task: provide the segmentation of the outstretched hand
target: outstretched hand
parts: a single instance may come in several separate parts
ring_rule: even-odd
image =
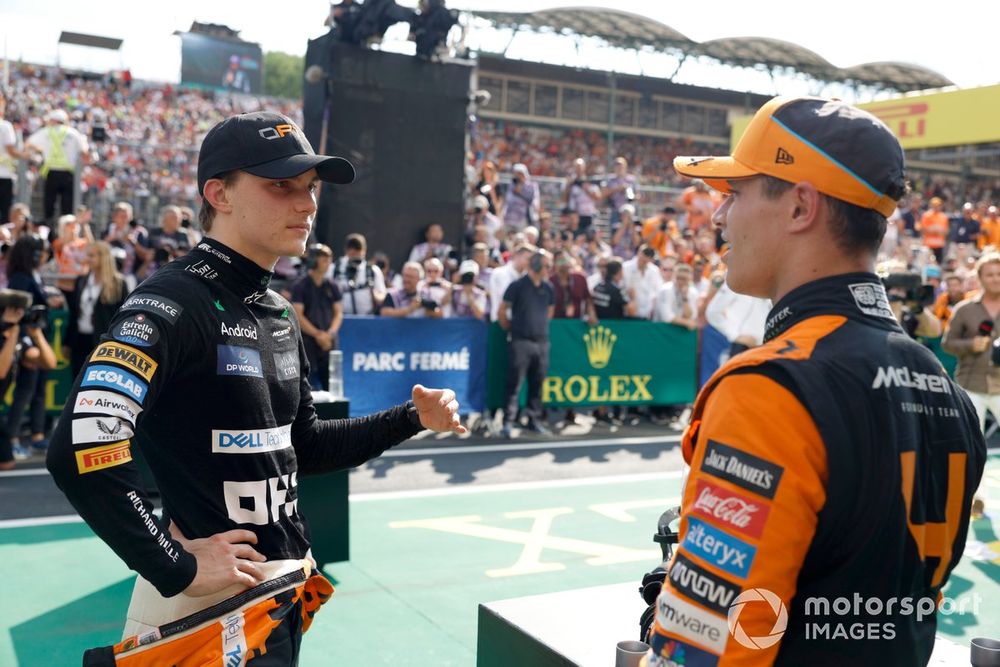
[[[425,428],[439,432],[445,432],[450,431],[460,435],[466,433],[467,429],[462,425],[458,412],[459,406],[454,391],[447,389],[430,389],[418,384],[412,388],[412,399],[418,413],[421,423]]]
[[[216,593],[236,584],[249,588],[261,583],[266,579],[257,563],[266,561],[266,557],[249,545],[257,543],[257,537],[252,531],[237,529],[199,539],[187,539],[172,521],[169,528],[171,536],[179,542],[184,549],[195,556],[197,563],[197,570],[195,578],[183,592],[188,596],[197,597]]]

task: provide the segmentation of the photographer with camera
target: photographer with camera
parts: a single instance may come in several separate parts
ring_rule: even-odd
[[[660,210],[659,214],[643,221],[636,220],[635,224],[641,231],[641,242],[653,248],[661,258],[671,253],[673,239],[680,236],[679,228],[676,219],[676,208],[668,204]]]
[[[451,245],[443,242],[444,234],[442,226],[436,223],[430,223],[425,230],[425,242],[419,243],[413,247],[409,256],[409,261],[413,261],[423,263],[432,258],[436,258],[444,262],[446,262],[453,249]]]
[[[423,300],[428,311],[427,316],[434,318],[449,317],[451,310],[452,284],[444,278],[444,264],[438,258],[430,258],[423,262],[425,279],[420,288],[421,299]]]
[[[58,294],[48,295],[43,288],[38,269],[47,258],[47,243],[38,236],[23,236],[14,245],[8,253],[8,288],[31,294],[32,301],[21,324],[25,329],[20,341],[25,351],[17,370],[12,403],[7,416],[7,428],[16,444],[20,431],[21,423],[25,410],[29,410],[31,442],[36,449],[43,450],[47,446],[46,429],[45,391],[48,372],[56,367],[55,357],[45,338],[43,330],[47,323],[48,308],[61,308],[65,302],[64,297]],[[38,352],[27,352],[30,347],[38,348]],[[19,452],[19,445],[14,444],[15,453]],[[22,454],[28,453],[26,448],[20,448]]]
[[[339,287],[344,297],[344,315],[376,315],[386,296],[386,287],[384,277],[380,269],[366,259],[367,244],[364,235],[357,233],[352,233],[345,238],[345,255],[334,263],[331,278]]]
[[[19,356],[22,350],[20,343],[20,323],[31,301],[31,295],[22,291],[0,289],[0,336],[4,337],[0,350],[0,395],[5,395],[9,388],[13,378],[12,369],[19,365]],[[19,447],[16,456],[11,444],[10,434],[6,428],[6,423],[0,420],[0,471],[12,470],[15,466],[15,460],[22,460],[30,457],[30,450]]]
[[[941,335],[942,328],[940,320],[936,317],[930,307],[933,303],[934,297],[933,286],[922,284],[920,273],[906,272],[895,272],[887,275],[883,279],[890,307],[896,319],[911,338],[935,338]]]
[[[102,239],[114,248],[119,248],[125,251],[125,260],[121,269],[124,274],[135,274],[146,258],[146,249],[148,245],[148,231],[134,219],[134,211],[132,205],[127,202],[118,202],[112,208],[110,221]]]
[[[535,224],[540,215],[540,191],[537,184],[531,180],[529,171],[526,165],[522,163],[516,163],[512,169],[512,183],[505,191],[503,199],[503,219],[504,225],[517,231],[521,231],[527,226]]]
[[[405,318],[440,317],[440,309],[438,303],[425,297],[421,289],[425,273],[423,268],[418,262],[407,262],[401,271],[402,281],[402,287],[390,290],[386,296],[380,312],[382,317]]]
[[[492,248],[496,248],[499,244],[496,234],[497,230],[501,228],[503,224],[498,217],[489,210],[487,197],[478,195],[473,198],[472,207],[467,219],[466,232],[466,239],[467,245],[478,242],[485,242]],[[479,231],[480,227],[484,228],[485,234]]]
[[[488,296],[485,290],[477,284],[480,268],[479,263],[473,259],[469,259],[462,262],[458,270],[459,283],[453,285],[452,300],[451,317],[466,317],[481,320],[485,319],[488,309]]]
[[[622,207],[628,204],[633,204],[638,198],[639,189],[637,177],[628,173],[628,161],[623,157],[619,156],[614,161],[614,175],[605,182],[601,193],[610,206],[610,217],[609,222],[613,230],[620,221],[620,215]]]
[[[573,173],[567,178],[563,191],[563,205],[577,215],[576,237],[584,234],[593,223],[594,218],[597,214],[597,204],[602,198],[601,187],[588,179],[586,161],[582,158],[577,158],[573,164]]]
[[[309,384],[315,390],[328,390],[328,379],[330,351],[338,347],[337,336],[343,321],[342,295],[336,284],[325,276],[333,260],[333,251],[325,244],[313,244],[308,247],[304,263],[307,273],[292,285],[290,300],[297,315],[303,335],[303,341],[310,368]]]

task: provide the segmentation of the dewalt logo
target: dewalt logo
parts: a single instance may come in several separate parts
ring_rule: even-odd
[[[93,362],[104,362],[109,361],[135,371],[145,380],[149,382],[155,373],[158,365],[151,357],[130,346],[109,342],[105,342],[98,346],[94,351],[90,359]]]

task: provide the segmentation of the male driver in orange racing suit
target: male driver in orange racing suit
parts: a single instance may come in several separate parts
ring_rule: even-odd
[[[874,116],[841,102],[815,98],[773,99],[757,112],[731,157],[677,157],[673,165],[680,174],[699,178],[728,196],[712,218],[730,245],[727,282],[735,292],[773,300],[763,346],[731,358],[700,391],[682,447],[691,469],[683,494],[679,545],[657,602],[648,666],[871,665],[925,665],[933,650],[939,594],[964,550],[972,495],[982,476],[986,453],[975,412],[966,394],[947,376],[937,358],[905,334],[892,316],[884,289],[872,270],[887,219],[905,190],[903,150],[888,128]]]

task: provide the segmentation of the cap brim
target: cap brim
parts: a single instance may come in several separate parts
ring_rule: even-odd
[[[263,178],[276,179],[293,178],[315,167],[319,179],[325,182],[343,185],[354,181],[356,173],[352,163],[341,157],[304,154],[298,154],[281,158],[249,167],[243,167],[244,171]]]
[[[725,183],[730,179],[749,178],[760,174],[757,171],[737,161],[731,156],[678,156],[673,160],[673,165],[676,172],[685,176],[703,179],[706,184],[715,189],[727,192],[729,188]]]

